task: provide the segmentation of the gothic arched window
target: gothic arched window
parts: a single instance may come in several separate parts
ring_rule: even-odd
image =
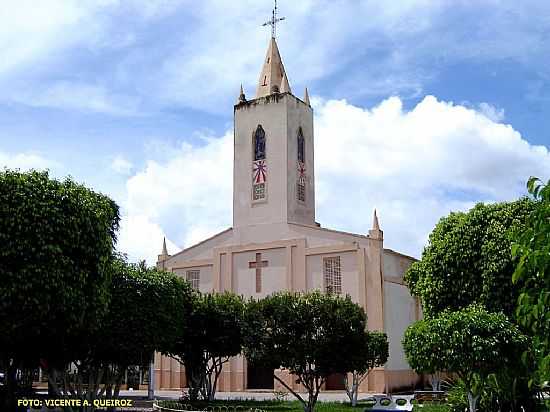
[[[301,126],[298,131],[297,142],[297,160],[302,163],[306,162],[305,161],[305,142]]]
[[[265,132],[261,125],[258,126],[254,134],[254,160],[261,160],[265,159],[266,155],[266,141]]]

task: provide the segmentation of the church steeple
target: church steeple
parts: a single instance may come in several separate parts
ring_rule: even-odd
[[[313,126],[313,111],[307,100],[303,101],[293,95],[282,61],[276,39],[276,24],[285,18],[277,17],[276,1],[271,18],[264,26],[271,26],[272,30],[267,51],[258,82],[255,99],[246,100],[242,91],[234,108],[234,139],[233,202],[233,229],[263,224],[297,223],[315,227],[315,196]]]
[[[263,97],[271,94],[281,92],[283,79],[286,79],[286,86],[290,92],[290,87],[275,38],[271,37],[266,55],[260,75],[257,88],[256,97],[257,98]]]

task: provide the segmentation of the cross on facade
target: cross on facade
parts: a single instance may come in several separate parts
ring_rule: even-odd
[[[262,268],[268,266],[268,261],[261,261],[262,257],[261,253],[256,253],[256,260],[252,262],[249,262],[249,268],[252,269],[256,269],[256,293],[262,292],[261,291],[261,282]]]
[[[277,15],[277,10],[278,12],[277,5],[277,0],[274,0],[274,8],[272,11],[272,16],[271,20],[268,21],[261,25],[264,26],[271,26],[272,32],[272,38],[276,38],[276,26],[278,22],[285,20],[285,17],[278,18]]]

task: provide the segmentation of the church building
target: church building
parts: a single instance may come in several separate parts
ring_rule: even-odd
[[[411,386],[420,378],[407,365],[401,344],[405,328],[421,317],[421,309],[417,300],[411,296],[403,281],[403,274],[415,258],[384,248],[384,238],[376,212],[372,215],[357,205],[358,213],[364,213],[366,219],[372,219],[372,227],[367,234],[357,234],[328,229],[316,222],[315,211],[314,117],[307,90],[302,98],[295,97],[291,89],[274,36],[271,37],[260,74],[254,98],[248,100],[242,89],[234,110],[233,219],[232,227],[170,256],[164,244],[156,266],[182,276],[201,292],[231,291],[246,298],[259,299],[280,290],[301,291],[319,290],[334,294],[347,295],[364,308],[368,317],[368,329],[386,331],[390,344],[390,358],[385,366],[374,370],[361,386],[361,392],[383,392]],[[273,370],[250,367],[242,355],[231,359],[224,367],[218,391],[274,390],[280,388],[273,378]],[[178,389],[186,386],[184,369],[174,360],[157,354],[154,363],[156,389]],[[342,376],[333,376],[326,382],[324,390],[343,390]],[[286,371],[278,370],[274,372],[297,390],[299,386]]]

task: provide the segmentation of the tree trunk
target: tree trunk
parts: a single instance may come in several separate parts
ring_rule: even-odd
[[[353,391],[352,407],[356,407],[357,406],[358,394],[358,385],[355,385],[354,392]]]
[[[6,362],[7,367],[6,374],[6,395],[5,402],[6,410],[16,410],[16,399],[15,392],[17,388],[17,380],[16,376],[17,372],[17,368],[14,360],[11,359]]]
[[[431,377],[430,381],[432,388],[433,391],[440,391],[441,385],[441,380],[440,373],[438,372],[433,373],[435,374],[431,374],[430,379]]]
[[[149,371],[148,392],[148,397],[149,401],[154,399],[155,389],[155,370],[154,366],[155,354],[153,351],[149,364]]]
[[[477,402],[479,398],[479,395],[475,396],[473,395],[471,391],[468,391],[467,398],[468,396],[469,412],[476,412],[477,408]]]

